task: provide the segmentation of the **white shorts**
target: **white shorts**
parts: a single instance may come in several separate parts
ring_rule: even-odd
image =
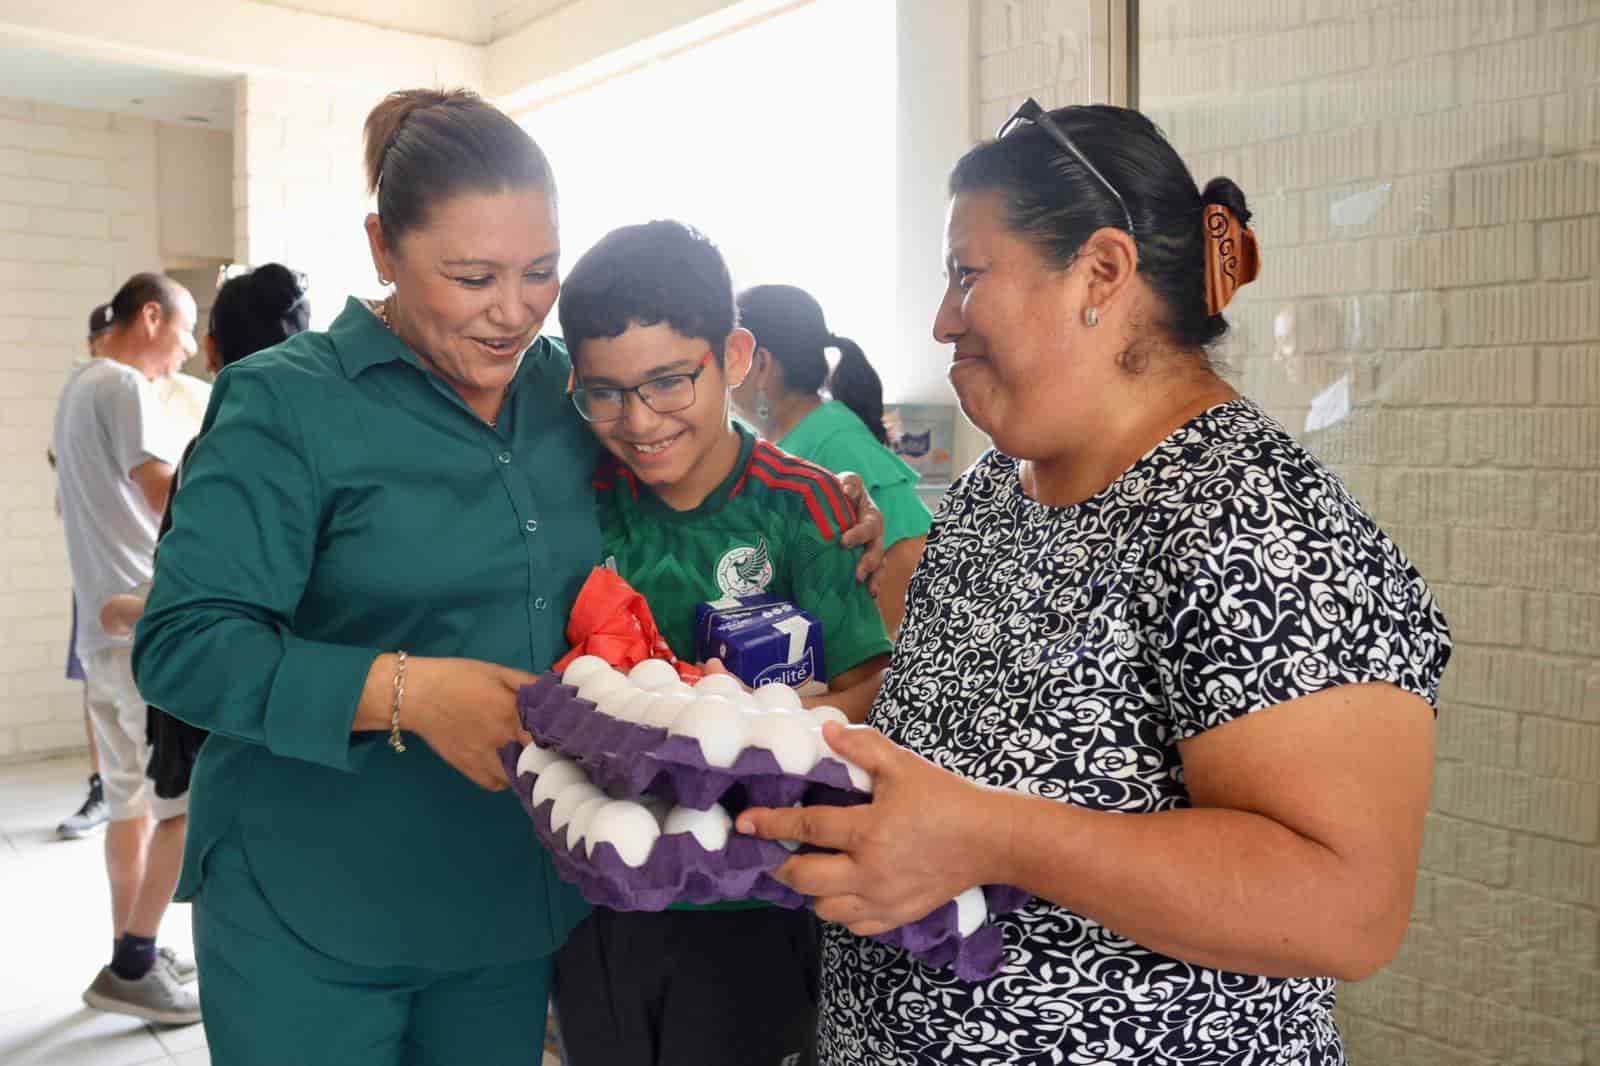
[[[89,716],[97,740],[101,773],[110,820],[119,821],[140,817],[149,812],[160,822],[187,813],[187,794],[171,800],[157,797],[145,771],[151,755],[147,735],[148,706],[137,690],[131,667],[131,648],[121,647],[98,650],[83,659]]]

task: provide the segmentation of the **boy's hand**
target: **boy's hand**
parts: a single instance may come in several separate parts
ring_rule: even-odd
[[[719,658],[713,657],[698,665],[706,675],[719,674],[725,674],[731,676],[735,676],[726,667]]]
[[[754,691],[744,680],[727,668],[719,658],[713,657],[698,665],[705,676],[724,675],[736,681],[747,694]]]
[[[856,580],[867,584],[869,592],[876,598],[886,559],[886,549],[883,540],[885,526],[882,513],[873,502],[861,478],[853,472],[844,472],[837,475],[846,497],[857,512],[857,521],[840,539],[845,548],[865,547],[856,569]]]

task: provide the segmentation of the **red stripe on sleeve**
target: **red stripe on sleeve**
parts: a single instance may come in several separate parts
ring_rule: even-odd
[[[800,496],[824,540],[832,540],[835,535],[835,529],[813,485],[808,482],[785,478],[753,463],[748,473],[773,490],[792,492]]]
[[[840,533],[855,525],[856,516],[835,476],[824,468],[779,450],[766,441],[758,441],[751,461],[762,460],[769,470],[781,477],[793,479],[803,479],[817,486],[832,512]]]

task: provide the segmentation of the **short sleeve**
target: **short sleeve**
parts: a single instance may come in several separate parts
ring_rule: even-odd
[[[916,491],[918,475],[898,457],[876,441],[854,415],[847,415],[851,429],[829,435],[816,442],[811,460],[835,474],[850,471],[860,476],[874,504],[884,515],[884,545],[888,548],[901,540],[928,535],[932,522],[931,513]]]
[[[1165,557],[1149,577],[1150,592],[1166,606],[1153,641],[1163,698],[1182,740],[1254,711],[1346,684],[1386,682],[1437,705],[1438,687],[1452,646],[1444,616],[1420,575],[1341,487],[1295,500],[1287,495],[1239,500],[1203,521],[1193,521],[1175,541],[1189,547]]]
[[[914,482],[900,481],[877,486],[868,485],[868,491],[876,505],[884,515],[884,543],[887,548],[906,539],[927,536],[932,524],[931,513],[918,494]]]
[[[168,428],[160,398],[152,387],[131,373],[105,379],[96,392],[96,411],[108,438],[113,456],[121,473],[125,475],[150,461],[158,461],[176,466],[186,441]]]

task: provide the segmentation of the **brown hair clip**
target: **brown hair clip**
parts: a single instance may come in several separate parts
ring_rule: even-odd
[[[1207,204],[1203,212],[1203,224],[1206,237],[1205,252],[1205,295],[1208,315],[1218,315],[1228,305],[1237,289],[1258,277],[1260,263],[1258,246],[1253,232],[1224,204]]]

